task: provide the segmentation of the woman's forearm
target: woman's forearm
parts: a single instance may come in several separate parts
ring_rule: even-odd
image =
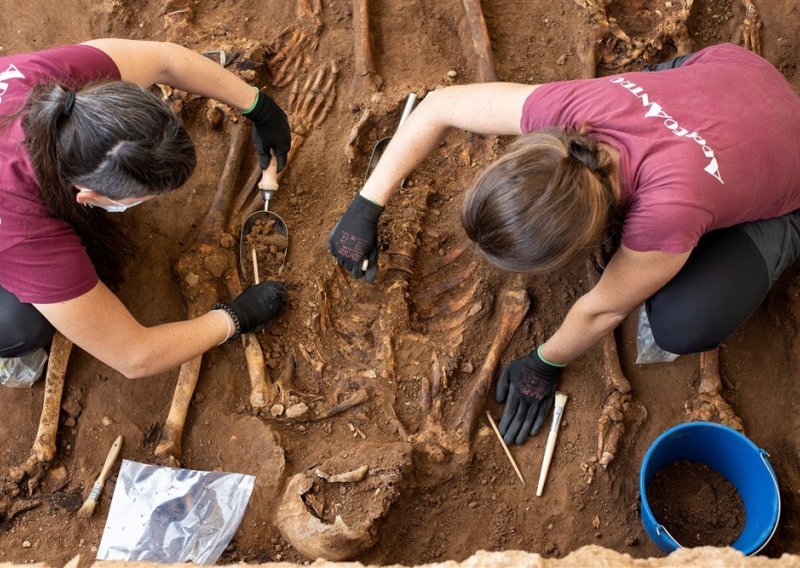
[[[360,192],[362,196],[384,207],[391,196],[400,186],[400,182],[437,147],[449,128],[439,120],[438,95],[432,91],[422,102],[393,137],[375,169]]]
[[[246,110],[254,103],[256,94],[254,87],[250,85],[220,65],[200,54],[176,44],[164,44],[166,63],[162,82],[182,90],[217,100],[241,111]]]
[[[541,354],[543,358],[550,362],[561,364],[569,363],[593,347],[607,334],[613,331],[624,319],[625,315],[591,309],[591,299],[585,295],[578,300],[570,310],[558,330],[541,347]]]
[[[138,378],[150,376],[174,369],[220,343],[233,333],[232,322],[230,318],[224,311],[216,310],[191,320],[169,323],[147,328],[143,327],[137,344],[130,350],[128,355],[120,357],[117,361],[106,361],[129,378]]]

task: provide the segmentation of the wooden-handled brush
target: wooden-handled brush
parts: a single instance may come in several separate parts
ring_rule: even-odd
[[[554,450],[563,412],[568,398],[566,393],[556,392],[552,424],[548,435],[542,467],[535,496],[540,497],[542,494],[549,469]]]
[[[92,516],[96,505],[105,482],[120,452],[123,440],[122,434],[112,444],[100,474],[94,483],[87,499],[81,508],[78,512],[78,516],[82,518],[88,518]]]

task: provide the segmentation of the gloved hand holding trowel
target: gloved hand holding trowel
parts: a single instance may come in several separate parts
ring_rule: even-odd
[[[358,279],[364,277],[367,282],[373,282],[378,272],[378,231],[377,224],[384,207],[361,194],[357,194],[348,209],[333,229],[328,240],[329,249],[340,265]],[[367,167],[367,178],[376,167],[385,147],[389,144],[391,137],[380,139],[376,144]],[[412,111],[417,99],[416,94],[411,93],[408,97],[398,124],[398,131]]]

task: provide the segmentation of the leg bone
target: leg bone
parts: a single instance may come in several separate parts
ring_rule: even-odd
[[[463,439],[470,439],[490,387],[501,356],[528,310],[530,303],[526,290],[522,285],[521,279],[517,278],[514,283],[501,293],[499,301],[499,322],[496,333],[483,364],[477,375],[475,384],[460,415],[459,427],[463,428]]]

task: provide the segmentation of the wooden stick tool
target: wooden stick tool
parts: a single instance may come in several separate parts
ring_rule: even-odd
[[[499,440],[508,458],[516,473],[523,485],[525,485],[525,481],[514,459],[502,437],[489,411],[486,412],[488,420]]]
[[[568,397],[565,393],[556,392],[552,424],[549,432],[544,455],[542,467],[540,474],[536,491],[536,496],[541,497],[552,458],[561,421],[563,413]]]
[[[86,501],[78,512],[78,516],[82,518],[88,518],[93,514],[96,504],[106,480],[120,452],[123,441],[122,435],[119,435],[112,445],[110,449],[100,474],[93,486]]]

